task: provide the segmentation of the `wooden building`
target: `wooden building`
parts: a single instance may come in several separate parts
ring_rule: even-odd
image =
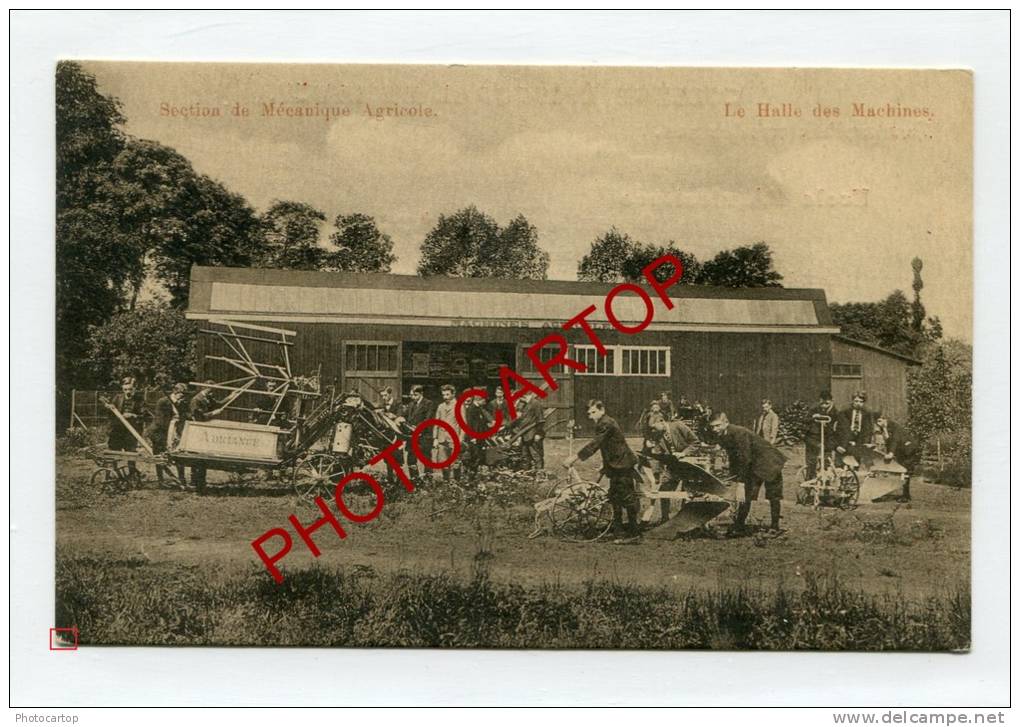
[[[833,325],[822,289],[725,289],[679,285],[670,289],[676,306],[670,311],[657,301],[654,320],[643,332],[629,336],[611,327],[602,305],[611,285],[579,282],[436,278],[380,274],[350,274],[195,266],[192,273],[188,318],[196,320],[226,318],[285,328],[298,333],[290,355],[294,373],[320,376],[323,383],[360,391],[375,401],[378,389],[389,384],[406,395],[412,384],[424,384],[431,399],[438,400],[440,386],[448,382],[461,389],[480,384],[495,389],[501,364],[535,375],[523,350],[591,305],[597,308],[589,319],[610,353],[600,358],[582,330],[563,332],[572,345],[572,356],[589,364],[588,372],[558,372],[559,388],[548,400],[563,433],[565,422],[575,419],[582,434],[589,430],[585,412],[588,399],[598,398],[626,429],[632,432],[645,405],[662,391],[707,403],[736,422],[751,423],[764,396],[780,407],[797,399],[812,402],[831,382]],[[612,307],[620,320],[631,325],[644,319],[644,304],[634,295],[620,295]],[[216,376],[208,367],[200,376]]]
[[[907,367],[920,365],[920,361],[869,343],[859,341],[840,335],[833,335],[831,340],[832,366],[831,390],[837,407],[841,409],[849,406],[854,392],[862,390],[868,393],[867,407],[874,410],[883,412],[895,421],[905,423],[908,415],[907,396]]]

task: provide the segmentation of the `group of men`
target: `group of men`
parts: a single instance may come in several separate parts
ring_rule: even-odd
[[[830,457],[838,463],[849,455],[859,463],[871,465],[877,454],[887,461],[894,460],[906,469],[900,499],[907,501],[911,499],[910,478],[920,464],[921,450],[918,442],[907,429],[880,412],[873,412],[866,407],[867,393],[862,391],[855,392],[849,407],[841,411],[836,410],[831,393],[823,389],[816,405],[811,411],[812,421],[805,435],[805,451],[807,479],[815,479],[820,462],[827,463]],[[821,452],[824,437],[825,453]]]
[[[772,531],[778,533],[780,528],[782,489],[782,468],[787,458],[777,448],[750,430],[730,423],[725,412],[710,416],[710,424],[716,443],[726,451],[729,458],[731,472],[744,483],[745,497],[735,516],[729,533],[736,536],[745,530],[751,504],[763,487],[770,506]],[[579,460],[586,460],[597,451],[602,455],[602,472],[609,482],[609,498],[613,511],[613,532],[619,536],[616,542],[629,542],[640,537],[639,500],[635,486],[637,455],[630,447],[619,424],[608,414],[602,401],[590,400],[587,410],[588,416],[595,424],[595,432],[591,441],[576,454],[567,458],[563,464],[569,467]],[[667,418],[659,407],[652,406],[646,426],[645,453],[682,455],[686,450],[701,443],[698,436],[683,420]],[[668,467],[663,467],[661,474],[664,483],[675,477]]]
[[[856,392],[847,410],[836,412],[830,391],[823,391],[812,413],[812,425],[806,436],[806,459],[808,478],[815,477],[822,447],[821,440],[824,432],[826,452],[833,452],[837,460],[854,455],[860,462],[869,463],[877,453],[887,461],[895,460],[907,470],[901,498],[910,500],[910,476],[920,461],[920,448],[906,429],[884,415],[867,410],[865,392]],[[707,406],[697,409],[710,427],[712,443],[720,446],[728,455],[730,474],[744,485],[744,497],[735,514],[729,533],[737,536],[746,531],[746,523],[753,502],[763,489],[770,511],[769,533],[780,534],[783,487],[783,468],[788,457],[776,447],[780,422],[770,400],[765,399],[752,429],[732,424],[725,412],[713,413]],[[604,475],[609,479],[609,498],[613,508],[613,530],[629,539],[639,537],[638,499],[634,484],[637,456],[630,448],[618,423],[607,414],[601,401],[591,400],[587,411],[595,426],[594,438],[575,455],[564,461],[568,467],[601,451]],[[674,419],[668,396],[665,392],[658,400],[652,402],[642,420],[644,439],[643,454],[666,454],[682,456],[685,451],[699,444],[699,435],[682,420]],[[663,467],[658,475],[664,485],[672,476],[668,467]]]
[[[144,394],[137,386],[135,377],[127,376],[121,380],[121,391],[110,403],[120,416],[111,415],[108,448],[113,451],[136,452],[139,445],[135,432],[147,440],[154,454],[161,454],[175,447],[180,438],[186,420],[205,421],[214,418],[222,412],[219,402],[212,395],[211,380],[189,399],[188,395],[189,387],[184,383],[176,383],[158,399],[152,407],[148,405]],[[192,483],[200,494],[205,492],[206,480],[205,468],[192,466]],[[166,466],[156,465],[156,476],[160,485],[165,484]],[[177,464],[177,478],[181,485],[186,485],[185,467]],[[137,473],[137,466],[133,460],[128,460],[128,467]],[[135,433],[129,430],[126,422]]]
[[[814,478],[823,456],[821,440],[837,460],[850,455],[867,464],[877,452],[887,460],[895,459],[908,470],[901,496],[910,499],[909,475],[919,463],[920,449],[907,431],[884,415],[866,409],[866,393],[856,392],[849,408],[837,412],[830,391],[822,391],[805,438],[807,479]],[[712,441],[727,452],[732,476],[744,483],[744,499],[736,513],[731,531],[738,534],[745,529],[751,505],[763,488],[770,507],[770,531],[779,532],[783,483],[782,470],[787,457],[775,446],[780,423],[769,399],[762,400],[762,410],[751,429],[732,424],[725,413],[713,413],[709,407],[692,406],[682,399],[679,411],[694,411],[708,426]],[[440,387],[441,400],[437,405],[426,397],[423,385],[413,385],[406,405],[400,401],[390,386],[383,389],[375,409],[402,431],[411,431],[429,419],[439,419],[450,427],[434,426],[419,436],[419,451],[436,463],[451,460],[456,447],[451,431],[458,436],[461,452],[457,465],[467,476],[475,476],[484,459],[483,441],[465,435],[455,414],[456,390],[451,384]],[[220,415],[222,408],[206,385],[188,400],[188,385],[178,382],[150,408],[133,377],[125,377],[112,405],[136,432],[143,432],[156,455],[173,448],[180,437],[186,420],[206,421]],[[563,463],[568,466],[601,452],[603,471],[608,480],[615,532],[634,538],[640,535],[634,472],[639,459],[626,440],[623,430],[599,400],[590,400],[586,412],[596,427],[591,441]],[[517,416],[512,419],[502,388],[497,388],[489,402],[478,396],[469,399],[462,415],[468,427],[477,432],[491,430],[498,414],[502,416],[501,442],[520,440],[525,468],[537,472],[544,470],[544,412],[534,392],[527,392],[515,406]],[[678,455],[701,442],[699,434],[681,419],[667,392],[663,392],[642,417],[643,454]],[[118,417],[112,417],[109,444],[111,450],[135,452],[139,442]],[[406,447],[404,456],[411,477],[424,477],[428,470],[419,462],[412,447]],[[192,483],[201,494],[206,486],[205,468],[192,467]],[[442,467],[443,481],[454,478],[454,467]],[[178,481],[185,483],[184,466],[177,465]],[[659,474],[666,483],[672,475],[667,466]],[[164,482],[164,465],[156,468],[158,481]]]
[[[424,386],[418,385],[411,386],[409,400],[405,405],[396,396],[392,387],[382,388],[376,410],[395,424],[400,429],[410,432],[429,419],[438,419],[450,427],[435,426],[422,433],[418,441],[423,454],[435,462],[444,462],[451,458],[456,447],[451,431],[458,436],[461,452],[456,464],[441,469],[443,481],[453,479],[460,471],[469,476],[475,476],[484,460],[484,441],[470,437],[462,431],[455,412],[457,389],[448,383],[440,388],[441,400],[437,405],[426,397]],[[505,441],[520,440],[524,469],[540,473],[544,468],[545,417],[543,409],[535,394],[529,390],[515,405],[516,417],[511,421],[509,406],[502,388],[497,388],[489,402],[478,396],[467,399],[463,412],[464,421],[475,433],[491,430],[499,414],[503,426],[498,434]],[[411,447],[404,447],[405,459],[411,477],[424,477],[426,471]]]

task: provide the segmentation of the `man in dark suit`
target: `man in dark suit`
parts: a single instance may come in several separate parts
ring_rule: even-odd
[[[510,421],[508,404],[502,387],[496,388],[492,399],[488,404],[488,411],[494,420],[498,411],[502,414],[501,426],[506,427]]]
[[[404,415],[403,407],[400,402],[395,396],[392,387],[386,386],[380,392],[380,401],[375,408],[387,418],[395,422],[403,419]]]
[[[634,485],[634,468],[637,463],[637,456],[630,448],[618,423],[606,413],[604,404],[598,400],[590,400],[587,409],[588,416],[595,424],[595,433],[593,439],[575,455],[568,457],[563,465],[569,467],[579,460],[585,461],[597,451],[602,455],[603,474],[609,478],[609,498],[613,511],[613,530],[618,534],[624,531],[623,512],[626,511],[628,519],[626,531],[632,538],[640,536],[638,521],[638,500]]]
[[[782,468],[787,458],[778,449],[746,428],[730,424],[726,413],[720,413],[713,418],[711,425],[719,443],[728,455],[730,473],[744,484],[744,501],[738,508],[732,528],[733,535],[744,531],[747,515],[763,484],[766,498],[769,502],[771,519],[770,532],[777,534],[780,530],[781,504],[783,493]]]
[[[818,403],[809,412],[810,417],[807,430],[805,434],[805,449],[806,479],[813,479],[817,476],[818,459],[822,456],[821,447],[822,427],[824,422],[824,431],[825,447],[827,452],[833,451],[837,445],[836,436],[838,413],[834,406],[831,393],[827,390],[823,390],[820,394]]]
[[[865,408],[867,397],[866,392],[858,391],[853,395],[851,407],[840,413],[836,430],[837,440],[836,452],[840,455],[852,455],[860,464],[867,464],[871,461],[870,451],[866,446],[872,443],[875,425],[875,419],[873,413]]]
[[[661,413],[666,421],[672,421],[676,416],[676,411],[673,403],[671,400],[669,391],[663,391],[660,395],[659,404]]]
[[[132,427],[141,435],[143,424],[149,415],[142,392],[136,388],[136,381],[134,377],[125,377],[122,381],[122,391],[114,397],[111,404]],[[111,413],[108,443],[108,449],[127,452],[136,452],[138,445],[137,439],[119,419]],[[135,463],[129,462],[132,467]]]
[[[186,397],[187,384],[179,383],[174,385],[169,394],[156,402],[153,411],[153,418],[146,430],[145,435],[151,442],[153,453],[159,455],[174,447],[182,434],[185,417],[184,401]],[[165,465],[156,464],[157,480],[161,487],[164,483]],[[178,464],[176,468],[180,485],[186,484],[184,465]]]
[[[410,391],[410,402],[406,408],[405,416],[407,425],[413,430],[421,423],[435,416],[436,408],[434,404],[424,396],[424,387],[420,385],[413,385]],[[429,427],[419,433],[418,443],[422,453],[429,457],[433,457],[433,427]],[[407,453],[408,474],[413,477],[421,477],[424,470],[418,467],[419,462],[409,441],[405,448]]]
[[[918,470],[921,460],[921,448],[915,437],[904,427],[882,414],[878,414],[876,419],[875,432],[875,437],[878,448],[886,461],[896,461],[907,470],[903,480],[902,489],[900,500],[906,502],[911,501],[910,486],[911,476]]]
[[[475,396],[467,400],[463,412],[463,416],[469,430],[476,432],[486,432],[493,426],[493,418],[481,397]],[[462,456],[463,466],[466,474],[472,477],[476,476],[483,461],[484,444],[482,440],[477,439],[465,432],[462,440],[463,452]]]
[[[111,404],[139,435],[142,434],[145,421],[151,414],[146,406],[145,398],[142,392],[136,388],[136,378],[128,376],[123,379],[121,392],[115,396]],[[137,452],[138,442],[135,436],[124,424],[121,420],[110,412],[110,426],[107,445],[110,450],[128,452]],[[137,465],[133,459],[129,459],[127,465],[132,474],[137,475]]]
[[[505,429],[513,437],[516,432],[523,432],[520,436],[525,467],[537,473],[544,469],[544,423],[545,419],[543,409],[534,392],[529,390],[525,394],[523,398],[524,405],[518,412],[518,417]]]

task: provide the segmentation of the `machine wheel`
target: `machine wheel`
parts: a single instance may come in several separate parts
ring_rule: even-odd
[[[102,467],[93,472],[90,480],[91,484],[99,486],[103,490],[109,492],[120,492],[124,490],[118,483],[118,479],[115,469],[108,467]]]
[[[860,490],[860,481],[856,472],[851,469],[845,469],[840,475],[840,491],[842,495],[841,507],[845,509],[852,509],[857,506]]]
[[[550,514],[554,530],[560,537],[573,542],[591,542],[599,539],[609,532],[612,525],[612,507],[609,502],[607,489],[597,484],[580,482],[569,486],[560,492]]]
[[[295,471],[293,485],[296,494],[301,498],[307,500],[314,500],[317,496],[331,497],[339,480],[349,473],[350,469],[345,459],[331,454],[314,454],[299,463]]]

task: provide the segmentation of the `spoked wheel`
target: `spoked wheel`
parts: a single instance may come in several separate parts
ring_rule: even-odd
[[[127,492],[133,489],[139,489],[142,482],[141,474],[137,470],[133,470],[125,465],[120,466],[102,467],[94,472],[91,478],[91,482],[100,486],[104,491],[114,494],[119,494]]]
[[[293,487],[297,495],[303,499],[312,500],[319,496],[328,498],[332,496],[338,482],[351,471],[345,459],[331,454],[315,454],[302,461],[295,470]]]
[[[856,507],[858,502],[860,491],[860,481],[856,472],[851,469],[845,469],[840,475],[840,490],[843,496],[841,506],[845,509],[851,509]]]
[[[591,542],[603,537],[612,527],[612,507],[608,499],[608,490],[594,483],[578,482],[564,489],[557,495],[557,499],[550,512],[554,530],[560,537],[573,542]]]
[[[97,485],[103,490],[109,492],[123,492],[123,488],[118,482],[117,472],[113,468],[107,467],[102,467],[93,472],[90,480],[92,485]]]

